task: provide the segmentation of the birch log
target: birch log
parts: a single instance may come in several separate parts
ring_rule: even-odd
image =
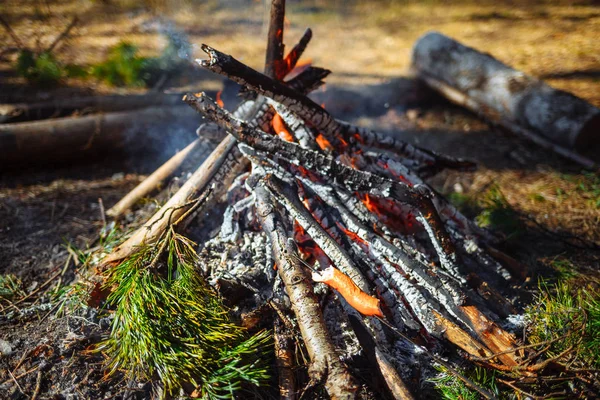
[[[413,47],[412,64],[413,70],[426,82],[438,91],[435,82],[448,85],[464,95],[471,101],[460,104],[496,122],[503,120],[510,124],[532,131],[561,146],[580,151],[590,146],[600,146],[600,109],[569,93],[552,88],[539,79],[529,76],[502,63],[491,56],[465,46],[458,42],[437,32],[430,32],[421,37]]]

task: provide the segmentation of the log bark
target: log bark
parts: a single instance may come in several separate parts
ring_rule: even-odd
[[[142,148],[147,139],[144,132],[159,125],[167,127],[169,123],[175,123],[179,127],[184,126],[193,129],[201,120],[185,107],[176,107],[154,107],[141,110],[103,114],[77,118],[62,118],[54,120],[0,125],[0,152],[3,156],[0,160],[0,166],[37,163],[58,160],[63,161],[70,158],[86,157],[108,149],[113,150],[126,148],[129,144],[133,148]]]
[[[293,245],[287,240],[288,236],[281,216],[275,207],[268,190],[259,184],[254,191],[256,198],[257,213],[264,231],[269,235],[273,248],[275,261],[278,267],[278,272],[284,283],[286,291],[290,299],[311,362],[309,373],[313,382],[325,381],[325,387],[329,395],[335,399],[345,399],[356,398],[358,386],[354,379],[340,359],[327,330],[319,302],[314,293],[310,280],[298,259]]]
[[[282,400],[294,400],[297,398],[296,391],[296,384],[294,372],[294,364],[295,366],[293,351],[292,335],[285,328],[282,321],[277,317],[274,324],[274,342],[276,362],[278,375],[280,398]]]
[[[92,112],[121,112],[149,107],[168,106],[177,106],[181,104],[181,100],[182,94],[177,93],[173,94],[164,94],[151,93],[140,95],[116,95],[96,96],[50,100],[41,102],[29,103],[22,103],[0,104],[0,123],[7,123],[31,121],[49,118],[65,117],[77,112],[85,112],[88,114]]]
[[[413,48],[412,68],[430,84],[432,79],[448,85],[466,96],[472,101],[462,104],[478,113],[483,113],[489,120],[498,121],[505,120],[520,127],[533,132],[559,145],[570,149],[583,150],[591,146],[600,146],[600,109],[569,93],[552,88],[537,78],[531,77],[504,64],[487,54],[481,53],[437,32],[430,32],[420,38]]]

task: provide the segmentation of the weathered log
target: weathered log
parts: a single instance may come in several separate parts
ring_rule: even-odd
[[[259,184],[255,189],[257,213],[263,229],[269,236],[273,247],[274,257],[278,267],[278,272],[283,281],[299,325],[311,362],[309,373],[313,384],[324,380],[326,390],[332,398],[341,399],[347,399],[356,397],[358,387],[354,379],[340,359],[332,342],[324,322],[319,302],[314,293],[310,280],[298,259],[293,244],[288,241],[288,236],[281,216],[275,207],[268,190]]]
[[[168,106],[176,106],[181,104],[181,100],[182,94],[164,94],[151,93],[140,95],[117,95],[95,96],[52,100],[32,103],[0,104],[0,123],[7,123],[32,121],[41,119],[63,117],[68,116],[76,112],[84,112],[88,114],[94,112],[121,112],[149,107]]]
[[[62,118],[54,120],[0,125],[0,152],[3,156],[0,160],[0,166],[58,160],[63,161],[66,159],[90,156],[108,149],[113,150],[125,148],[130,145],[132,149],[142,150],[148,142],[144,132],[164,125],[166,133],[169,124],[176,124],[178,128],[187,128],[191,131],[199,124],[200,119],[184,107],[154,107],[135,111],[111,113],[75,118]]]
[[[437,90],[441,88],[431,82],[439,82],[450,86],[466,96],[469,101],[463,101],[461,104],[495,122],[515,125],[569,149],[584,150],[592,146],[600,146],[600,109],[569,93],[552,88],[537,78],[531,77],[504,64],[487,54],[481,53],[437,32],[431,32],[421,37],[416,43],[413,50],[412,66],[416,73]],[[455,96],[449,99],[455,101]]]

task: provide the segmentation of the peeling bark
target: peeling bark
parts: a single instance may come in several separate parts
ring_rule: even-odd
[[[288,236],[281,216],[274,206],[268,190],[259,184],[254,190],[257,210],[263,229],[271,239],[273,245],[274,257],[278,266],[278,272],[283,281],[299,325],[311,362],[309,369],[309,374],[313,382],[319,382],[324,380],[326,389],[331,397],[337,399],[347,399],[356,398],[358,387],[354,379],[340,359],[326,329],[319,303],[314,293],[310,279],[297,259],[290,255],[295,254],[295,247],[287,240]]]

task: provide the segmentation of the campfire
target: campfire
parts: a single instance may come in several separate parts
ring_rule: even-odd
[[[471,162],[446,156],[335,118],[306,95],[320,87],[330,71],[310,65],[297,66],[313,34],[309,29],[284,58],[284,2],[273,1],[265,73],[261,73],[208,45],[201,46],[207,57],[198,64],[241,85],[243,100],[233,113],[224,109],[222,101],[201,93],[188,93],[182,100],[207,119],[197,133],[224,136],[223,140],[164,206],[101,261],[98,271],[115,287],[120,285],[113,272],[136,257],[140,249],[151,248],[152,259],[142,267],[161,274],[173,275],[171,257],[186,258],[221,295],[244,326],[252,332],[265,327],[273,330],[279,390],[282,398],[295,398],[323,387],[331,398],[370,397],[413,398],[420,380],[431,378],[435,363],[487,399],[495,396],[462,374],[459,367],[465,360],[493,369],[534,377],[542,366],[535,363],[537,348],[520,347],[514,335],[505,330],[507,318],[516,312],[511,303],[513,279],[522,276],[521,264],[496,249],[494,237],[463,215],[424,181],[445,169],[465,171],[475,168]],[[167,177],[200,145],[198,140],[176,155],[107,213],[117,219]],[[195,246],[182,234],[198,227],[208,239]],[[113,357],[113,369],[118,368],[119,340],[104,349]],[[307,353],[305,363],[293,356],[298,347]],[[119,338],[121,325],[114,323],[112,335]]]

